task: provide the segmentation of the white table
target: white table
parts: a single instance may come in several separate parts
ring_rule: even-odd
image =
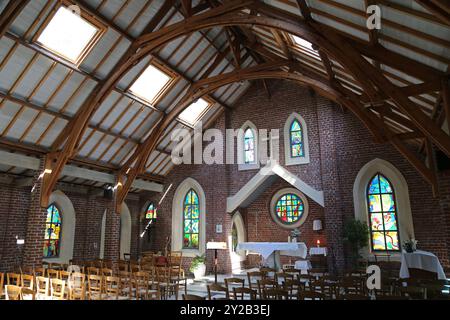
[[[446,276],[438,258],[433,253],[420,250],[411,253],[403,252],[402,253],[401,259],[400,278],[410,278],[409,268],[420,269],[425,270],[431,272],[437,273],[439,279],[446,279]]]
[[[274,269],[280,270],[281,266],[280,259],[280,255],[296,256],[298,257],[305,258],[307,255],[307,248],[305,243],[297,242],[246,242],[242,243],[238,243],[237,250],[244,250],[259,254],[263,257],[264,265]]]
[[[311,247],[309,252],[310,256],[316,255],[320,255],[327,256],[327,248],[325,247]]]
[[[295,264],[294,268],[301,271],[302,274],[308,274],[308,270],[312,269],[312,265],[310,261],[308,260],[298,260],[300,261],[296,261]]]

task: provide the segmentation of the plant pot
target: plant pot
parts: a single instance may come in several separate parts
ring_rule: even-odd
[[[203,278],[205,276],[206,272],[206,265],[204,264],[199,264],[197,268],[193,271],[195,279],[195,280],[199,280]]]

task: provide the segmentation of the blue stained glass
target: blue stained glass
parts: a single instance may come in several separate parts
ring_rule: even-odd
[[[59,242],[61,235],[61,231],[62,221],[61,214],[59,210],[54,203],[48,207],[47,211],[46,226],[44,236],[44,240],[43,257],[46,258],[59,257]]]
[[[303,134],[302,128],[301,125],[297,119],[295,119],[291,125],[290,132],[291,157],[295,158],[304,156]]]
[[[275,210],[278,217],[283,223],[290,224],[294,223],[300,220],[302,216],[304,211],[304,207],[303,202],[297,195],[293,194],[287,194],[279,198],[276,204]]]
[[[198,238],[200,218],[199,205],[199,200],[198,195],[192,188],[186,195],[184,203],[184,210],[183,233],[183,247],[189,249],[198,249]]]
[[[378,175],[376,176],[375,176],[371,183],[369,187],[369,194],[378,194],[380,193],[379,180],[379,175]]]

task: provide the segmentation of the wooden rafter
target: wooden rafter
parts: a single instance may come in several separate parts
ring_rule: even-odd
[[[450,26],[450,4],[445,0],[442,1],[438,0],[415,0],[416,2],[429,11],[434,15],[440,20]]]
[[[3,10],[1,15],[0,16],[0,39],[7,32],[10,26],[25,7],[29,2],[29,0],[10,0],[6,7]]]

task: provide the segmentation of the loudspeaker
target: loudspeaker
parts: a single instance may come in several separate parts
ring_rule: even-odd
[[[437,167],[438,171],[445,171],[450,170],[450,160],[445,153],[439,150],[436,150],[436,159]]]
[[[104,198],[109,199],[107,200],[112,200],[113,198],[113,190],[111,189],[105,189],[104,192]]]

